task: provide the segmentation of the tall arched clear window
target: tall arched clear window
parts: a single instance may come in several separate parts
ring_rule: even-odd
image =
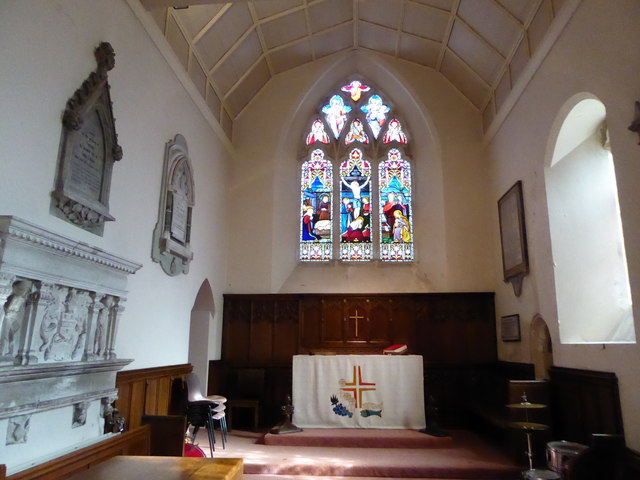
[[[414,259],[411,165],[407,155],[410,138],[389,98],[374,87],[360,80],[352,80],[332,90],[310,120],[303,139],[306,155],[301,171],[301,199],[299,260],[304,261],[328,261],[335,258],[348,262],[365,262],[377,259],[392,262],[408,262]],[[339,193],[339,200],[333,201],[334,191]],[[334,180],[332,173],[339,172]]]
[[[635,335],[632,306],[614,165],[607,139],[605,106],[598,100],[592,98],[583,100],[574,106],[564,120],[556,141],[550,166],[545,171],[545,176],[560,339],[561,343],[635,343]]]

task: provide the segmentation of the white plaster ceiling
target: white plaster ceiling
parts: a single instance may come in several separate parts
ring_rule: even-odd
[[[236,0],[223,3],[209,0],[140,0],[154,19],[223,127],[227,129],[256,94],[274,75],[338,52],[353,49],[373,51],[434,69],[443,74],[483,115],[486,121],[493,116],[542,41],[549,27],[566,0]]]

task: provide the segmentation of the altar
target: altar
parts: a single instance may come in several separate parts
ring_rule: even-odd
[[[393,428],[420,429],[425,427],[423,376],[423,361],[421,355],[294,355],[293,360],[292,397],[294,408],[293,421],[298,427],[307,428]]]

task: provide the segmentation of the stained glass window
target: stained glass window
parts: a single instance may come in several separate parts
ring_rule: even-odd
[[[342,87],[341,90],[350,94],[351,99],[355,102],[359,101],[361,97],[362,93],[368,92],[370,90],[370,86],[364,85],[360,82],[355,80],[349,84]]]
[[[382,260],[393,261],[408,261],[413,260],[413,234],[411,208],[411,173],[410,164],[402,158],[401,152],[394,148],[388,151],[388,159],[380,163],[379,172],[380,246],[380,256]]]
[[[345,104],[343,98],[339,95],[336,94],[331,97],[328,104],[323,107],[322,111],[325,115],[325,119],[333,132],[336,139],[339,138],[347,118],[347,114],[351,111],[351,107]]]
[[[377,139],[380,132],[387,118],[387,113],[391,110],[388,106],[384,104],[382,99],[379,95],[375,94],[369,98],[368,104],[362,106],[361,109],[366,115],[366,119],[372,131],[375,138]]]
[[[386,144],[390,143],[394,141],[404,144],[407,144],[407,138],[405,134],[402,129],[401,123],[397,119],[393,119],[389,121],[388,128],[386,132],[383,137],[383,143]]]
[[[408,262],[414,259],[414,241],[411,174],[411,166],[407,156],[410,138],[391,102],[374,87],[353,79],[329,94],[326,100],[311,119],[303,139],[306,149],[301,178],[299,259],[303,261],[324,262],[337,258],[347,262],[365,262],[377,259],[387,262]],[[373,170],[371,159],[385,159],[379,163],[377,171]],[[340,170],[335,180],[332,172]]]
[[[349,145],[354,142],[360,142],[364,144],[369,144],[369,139],[368,135],[364,131],[364,127],[360,119],[356,118],[351,124],[350,130],[345,137],[345,144]]]
[[[324,124],[321,119],[316,119],[312,124],[311,129],[306,138],[306,145],[310,145],[316,142],[327,144],[331,141],[329,137],[325,130]]]
[[[340,259],[350,261],[367,261],[372,259],[371,222],[371,165],[363,156],[362,151],[355,147],[350,153],[348,159],[340,164],[341,193],[340,250]]]
[[[324,151],[317,149],[311,153],[311,158],[302,165],[300,252],[300,259],[308,261],[325,261],[332,259],[332,227],[331,212],[333,185],[332,163],[324,158]]]

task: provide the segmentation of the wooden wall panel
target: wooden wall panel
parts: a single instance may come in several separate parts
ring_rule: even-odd
[[[437,362],[470,363],[493,361],[497,359],[495,328],[495,316],[492,293],[457,293],[453,294],[393,294],[361,295],[318,294],[256,295],[225,295],[223,333],[223,360],[235,366],[281,364],[290,362],[289,355],[319,351],[334,351],[338,353],[380,353],[384,347],[394,343],[407,343],[410,352],[423,355],[426,361]],[[289,313],[280,315],[282,309]]]
[[[251,314],[249,328],[249,362],[253,365],[266,365],[271,364],[273,344],[273,328],[275,313],[274,299],[254,299],[252,302]]]
[[[252,304],[241,298],[234,298],[234,296],[227,296],[224,301],[223,314],[224,318],[229,320],[224,322],[223,329],[223,339],[222,350],[227,352],[227,358],[234,363],[239,364],[245,364],[249,363],[250,340],[250,325]]]
[[[393,299],[386,297],[376,297],[369,299],[368,320],[367,342],[380,345],[383,348],[392,344],[392,325],[394,316]]]
[[[172,395],[172,384],[175,379],[184,380],[193,367],[189,364],[182,364],[180,365],[166,366],[118,372],[116,379],[116,386],[119,390],[118,399],[115,403],[115,407],[119,410],[120,415],[125,419],[125,427],[128,431],[142,425],[142,415],[166,415],[170,410],[171,404],[175,400]]]
[[[557,438],[587,444],[591,443],[591,434],[595,433],[612,434],[623,434],[623,427],[617,377],[614,373],[575,369],[559,367],[550,367],[551,385],[551,401],[553,408],[554,427]]]
[[[344,334],[343,329],[344,328],[343,305],[344,300],[340,298],[329,298],[321,298],[321,337],[314,342],[316,347],[324,346],[330,348],[337,344],[342,342]]]
[[[272,363],[275,365],[283,365],[288,366],[291,362],[291,357],[298,352],[299,336],[299,329],[298,325],[299,315],[299,311],[298,302],[294,299],[283,299],[275,302],[275,318],[273,334],[273,342]]]
[[[146,381],[145,397],[144,406],[144,415],[156,415],[158,408],[158,383],[157,379],[150,379]]]
[[[300,339],[299,344],[299,353],[308,353],[310,349],[318,348],[317,341],[321,338],[322,322],[322,299],[318,297],[304,297],[300,299],[299,316]]]
[[[128,425],[127,430],[130,430],[138,427],[142,424],[141,419],[145,411],[145,403],[146,397],[145,393],[146,387],[146,382],[143,380],[139,380],[131,383],[131,394],[129,408],[129,416],[125,418]],[[119,409],[117,401],[115,406]]]
[[[393,313],[392,321],[390,327],[390,344],[405,344],[410,345],[417,350],[418,346],[416,339],[417,338],[415,320],[415,306],[413,300],[409,299],[400,302],[392,298],[390,300]]]

